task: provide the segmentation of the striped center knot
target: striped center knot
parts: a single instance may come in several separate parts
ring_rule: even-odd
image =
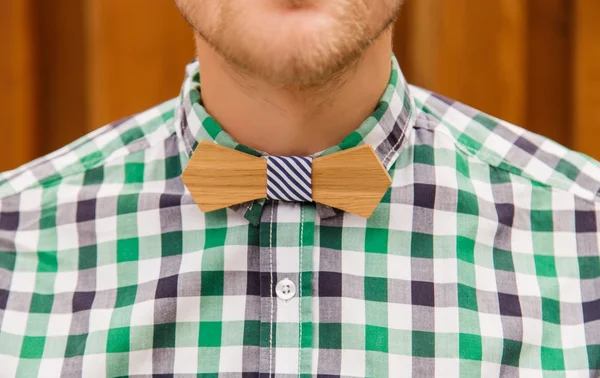
[[[312,185],[311,181],[312,175],[312,158],[308,157],[297,157],[267,156],[267,199],[289,201],[312,202]]]

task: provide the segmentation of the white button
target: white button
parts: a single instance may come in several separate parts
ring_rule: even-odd
[[[287,278],[285,278],[278,282],[276,286],[276,293],[279,298],[284,300],[288,300],[294,297],[296,293],[296,286],[292,281]]]

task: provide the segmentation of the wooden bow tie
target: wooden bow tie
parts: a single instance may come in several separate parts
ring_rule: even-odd
[[[262,198],[290,201],[313,201],[367,218],[372,214],[391,184],[391,179],[386,170],[369,145],[364,145],[313,159],[304,157],[284,157],[270,156],[266,158],[257,157],[207,141],[200,141],[182,175],[182,180],[203,213]]]

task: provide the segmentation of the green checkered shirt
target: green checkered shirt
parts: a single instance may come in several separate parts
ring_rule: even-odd
[[[406,83],[394,57],[389,84],[373,114],[339,144],[318,156],[368,143],[388,170],[393,183],[369,219],[310,202],[255,201],[208,213],[201,212],[179,178],[199,140],[208,140],[258,156],[265,154],[236,143],[202,107],[198,62],[189,63],[180,96],[137,115],[106,126],[53,153],[0,176],[0,377],[198,376],[203,377],[497,377],[588,377],[600,374],[600,164],[548,140],[461,104]]]

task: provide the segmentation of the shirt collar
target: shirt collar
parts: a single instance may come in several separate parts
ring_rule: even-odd
[[[392,54],[391,59],[392,69],[388,85],[375,111],[339,144],[311,156],[316,157],[355,147],[362,144],[369,144],[388,171],[400,154],[406,139],[412,130],[414,124],[415,108],[414,101],[410,94],[409,87],[401,71],[396,58]],[[182,167],[186,166],[199,141],[206,140],[256,156],[267,156],[264,152],[254,150],[235,141],[206,110],[202,104],[200,86],[199,63],[196,59],[187,65],[185,76],[176,108],[175,121],[175,129],[180,141],[180,146],[184,152],[181,156]],[[261,199],[230,207],[255,225],[259,223],[260,217],[265,200]],[[322,219],[338,215],[342,211],[317,203],[317,212]]]

